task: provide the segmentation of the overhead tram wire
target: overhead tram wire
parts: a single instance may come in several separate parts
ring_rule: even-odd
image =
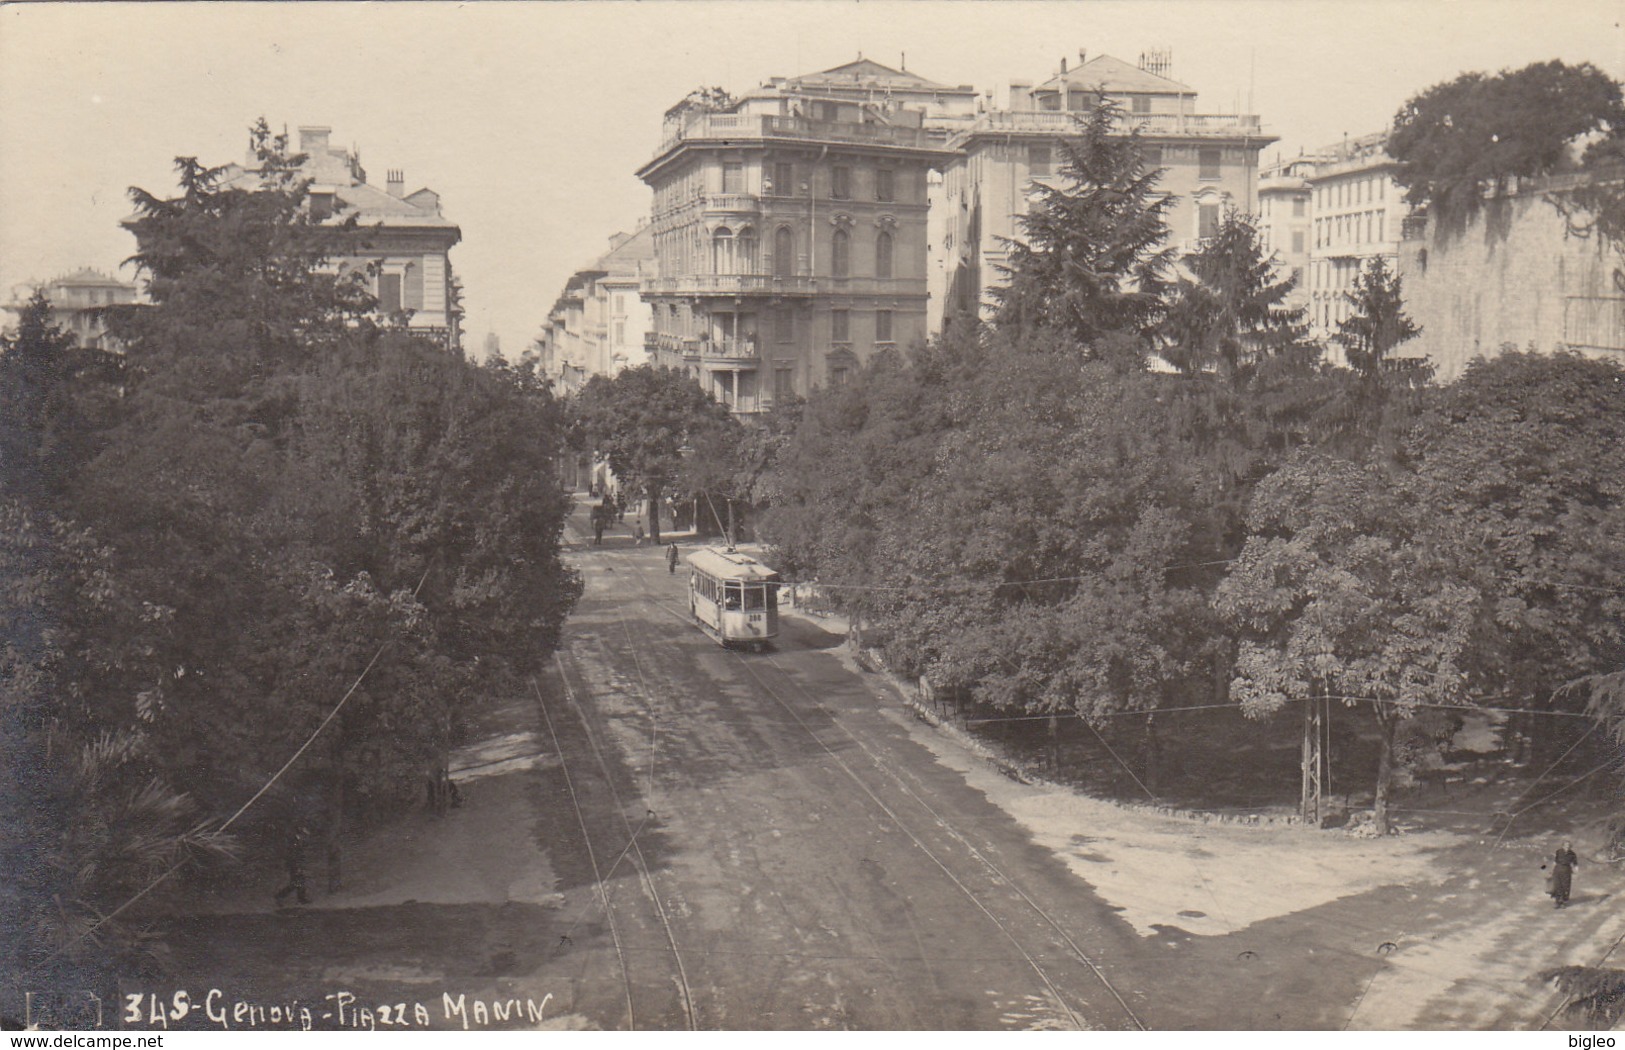
[[[631,853],[642,882],[661,924],[671,950],[689,1030],[698,1030],[697,1018],[689,982],[671,923],[638,840],[643,828],[653,817],[652,794],[646,798],[646,816],[635,831],[626,817],[624,805],[610,769],[589,723],[584,709],[570,684],[560,655],[555,651],[555,659],[567,698],[574,707],[606,783],[616,803],[616,808],[629,835],[628,845],[622,850],[621,858]],[[633,646],[631,652],[643,692],[646,708],[653,723],[653,713],[647,684]],[[623,615],[617,611],[630,646],[633,642]],[[654,757],[651,753],[650,780],[652,793]]]
[[[577,794],[568,770],[567,762],[536,679],[532,675],[531,684],[560,761],[560,766],[583,839],[605,914],[624,983],[629,1030],[636,1030],[632,982],[612,909]]]

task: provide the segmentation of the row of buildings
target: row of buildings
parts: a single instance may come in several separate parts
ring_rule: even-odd
[[[567,389],[588,374],[643,360],[686,370],[720,400],[741,413],[755,413],[820,385],[840,385],[875,353],[924,341],[956,317],[980,312],[1036,187],[1059,177],[1063,139],[1076,134],[1075,118],[1109,98],[1138,129],[1174,203],[1169,213],[1177,246],[1191,250],[1213,233],[1227,211],[1256,212],[1259,153],[1272,142],[1255,115],[1202,114],[1195,90],[1171,78],[1166,53],[1147,53],[1135,66],[1109,56],[1080,56],[1040,83],[1012,81],[1002,106],[970,85],[947,85],[866,59],[802,77],[776,78],[738,98],[697,91],[665,112],[660,145],[636,173],[653,191],[647,234],[650,253],[636,258],[647,316],[619,315],[646,323],[642,355],[626,354],[591,318],[608,317],[628,260],[617,270],[614,251],[571,278],[538,340],[545,368]]]

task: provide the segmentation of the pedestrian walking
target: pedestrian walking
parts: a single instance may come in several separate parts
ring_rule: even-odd
[[[1578,859],[1569,842],[1565,841],[1560,849],[1556,851],[1553,862],[1553,869],[1548,878],[1548,892],[1554,899],[1554,908],[1561,909],[1568,904],[1572,888],[1573,872],[1577,865]]]
[[[636,520],[634,526],[635,545],[641,546],[644,540],[644,528],[641,520]]]
[[[591,513],[591,517],[594,534],[594,545],[602,545],[603,533],[610,515],[610,511],[607,503],[601,503],[594,507]]]
[[[674,542],[669,545],[667,552],[668,570],[669,574],[674,575],[680,556],[677,544]]]
[[[302,826],[295,829],[288,842],[285,857],[285,865],[288,875],[288,883],[275,893],[276,905],[281,906],[285,898],[291,894],[295,895],[299,904],[310,904],[306,883],[305,859],[308,831]]]

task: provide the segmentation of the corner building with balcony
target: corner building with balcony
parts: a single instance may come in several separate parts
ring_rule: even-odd
[[[954,316],[974,317],[986,311],[988,292],[1003,283],[1000,267],[1007,262],[1009,241],[1022,239],[1020,219],[1032,203],[1037,185],[1055,185],[1065,158],[1061,142],[1077,135],[1076,120],[1107,99],[1121,108],[1124,129],[1138,127],[1149,167],[1163,170],[1158,189],[1174,199],[1167,214],[1171,246],[1185,254],[1215,234],[1227,211],[1255,213],[1259,153],[1277,138],[1264,133],[1257,114],[1199,114],[1195,89],[1171,79],[1168,52],[1142,53],[1137,66],[1105,54],[1089,59],[1081,51],[1072,69],[1063,58],[1057,74],[1034,87],[1030,81],[1011,81],[1006,109],[982,112],[948,140],[954,156],[934,191],[932,240],[935,245],[932,276],[932,332],[938,332]]]
[[[947,86],[861,58],[855,62],[806,77],[778,78],[738,99],[693,95],[666,111],[662,147],[636,174],[653,189],[652,232],[657,272],[642,287],[653,314],[647,342],[654,363],[685,369],[719,400],[743,415],[820,386],[842,384],[875,353],[924,341],[927,334],[927,172],[946,163],[944,126],[973,116],[975,89]]]

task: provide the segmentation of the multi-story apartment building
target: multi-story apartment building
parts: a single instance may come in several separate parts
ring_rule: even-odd
[[[134,303],[138,294],[135,285],[88,268],[39,284],[20,285],[12,290],[12,300],[3,309],[18,314],[37,291],[43,291],[50,304],[50,318],[52,324],[73,335],[79,346],[92,349],[113,349],[106,334],[103,311],[106,307]]]
[[[1315,171],[1316,161],[1314,157],[1301,156],[1290,160],[1276,163],[1260,170],[1257,195],[1259,230],[1264,249],[1274,255],[1280,274],[1294,277],[1296,286],[1282,305],[1307,311],[1310,300],[1308,281],[1313,228],[1311,180]]]
[[[1076,119],[1106,98],[1121,107],[1124,127],[1138,127],[1150,164],[1163,170],[1160,188],[1175,200],[1167,215],[1174,247],[1191,251],[1214,233],[1228,210],[1255,213],[1259,152],[1277,139],[1264,133],[1256,114],[1200,114],[1195,90],[1170,78],[1167,53],[1147,53],[1136,67],[1111,56],[1079,57],[1079,64],[1069,70],[1064,59],[1057,74],[1035,87],[1024,81],[1011,82],[1007,108],[980,113],[946,143],[951,151],[933,202],[932,245],[937,254],[932,269],[932,331],[954,315],[974,315],[986,307],[987,292],[1002,281],[999,267],[1007,260],[1009,240],[1021,238],[1020,218],[1030,205],[1033,186],[1056,178],[1062,159],[1061,140],[1076,135]]]
[[[777,79],[739,99],[692,95],[666,112],[663,143],[637,174],[653,189],[652,223],[657,273],[644,283],[644,296],[654,311],[647,345],[658,363],[686,369],[719,399],[741,413],[754,412],[819,385],[842,383],[875,352],[923,341],[927,330],[927,172],[947,161],[938,124],[969,118],[976,103],[973,89],[948,87],[862,59],[809,77]],[[937,101],[917,108],[927,95]]]
[[[343,269],[376,271],[369,278],[384,317],[405,317],[408,328],[444,339],[448,347],[459,348],[461,320],[449,251],[461,238],[459,226],[442,216],[439,195],[425,187],[407,195],[402,171],[390,170],[383,189],[369,183],[357,153],[330,145],[331,128],[306,125],[298,129],[298,152],[303,155],[300,176],[308,180],[308,206],[314,216],[338,222],[353,216],[367,231],[363,246],[355,255],[331,261]],[[252,189],[259,184],[258,160],[251,153],[244,165],[229,165],[223,185]]]
[[[1374,256],[1387,258],[1391,271],[1397,270],[1404,221],[1409,212],[1401,187],[1392,179],[1398,163],[1385,152],[1387,134],[1382,132],[1350,140],[1317,151],[1313,174],[1309,178],[1313,232],[1308,272],[1310,323],[1314,334],[1329,339],[1352,308],[1346,294],[1353,290],[1356,278]]]
[[[574,392],[593,374],[612,375],[623,368],[647,362],[646,341],[652,310],[640,298],[641,282],[652,272],[653,248],[650,227],[644,222],[632,233],[619,232],[610,239],[610,250],[590,266],[572,275],[550,313],[537,342],[543,371],[561,392]]]

